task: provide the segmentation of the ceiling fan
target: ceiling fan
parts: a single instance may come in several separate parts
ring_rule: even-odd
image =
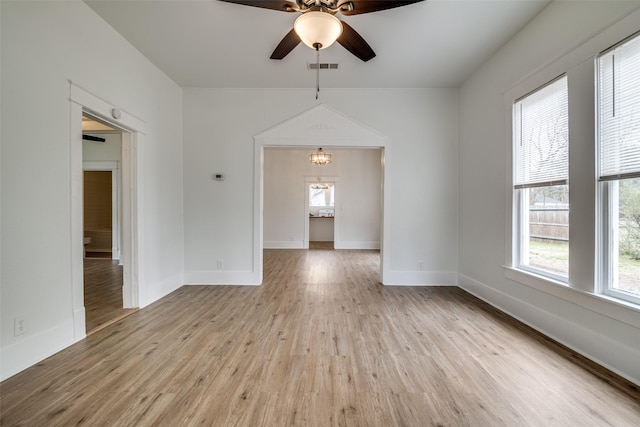
[[[350,25],[334,16],[339,13],[346,16],[375,12],[420,2],[425,0],[219,0],[225,2],[286,12],[297,12],[301,14],[296,20],[293,28],[284,36],[269,58],[278,60],[282,59],[292,51],[301,41],[315,50],[324,49],[336,41],[358,58],[365,62],[375,57],[375,53],[366,41]]]

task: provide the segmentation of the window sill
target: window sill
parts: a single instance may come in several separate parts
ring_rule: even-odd
[[[565,283],[547,278],[533,273],[508,266],[504,266],[504,275],[506,278],[562,299],[597,313],[640,329],[640,306],[605,295],[591,293],[578,289],[572,287]]]

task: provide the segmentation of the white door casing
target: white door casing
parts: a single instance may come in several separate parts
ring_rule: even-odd
[[[332,109],[324,104],[320,104],[259,134],[254,136],[254,231],[252,281],[256,284],[262,283],[263,265],[263,223],[264,201],[264,147],[311,147],[380,148],[382,153],[382,202],[383,208],[382,217],[380,279],[384,285],[386,281],[385,271],[389,271],[388,267],[391,258],[388,250],[390,223],[388,198],[383,195],[388,192],[387,167],[389,157],[390,140],[381,134]]]
[[[76,85],[70,81],[70,161],[71,195],[70,220],[71,224],[71,268],[73,325],[75,342],[86,336],[86,328],[84,302],[83,259],[83,181],[82,136],[82,114],[86,112],[123,131],[122,138],[122,158],[121,171],[122,185],[121,260],[123,267],[123,304],[125,308],[135,307],[139,306],[138,284],[141,279],[141,272],[139,268],[140,250],[140,211],[138,202],[141,192],[139,176],[140,171],[137,148],[144,140],[144,122]]]
[[[338,193],[335,189],[340,177],[332,176],[321,176],[305,176],[304,184],[305,186],[305,212],[304,210],[305,219],[304,224],[305,226],[303,238],[304,238],[303,245],[303,249],[309,249],[310,233],[310,216],[309,195],[310,191],[309,188],[310,184],[321,182],[334,185],[334,215],[333,219],[334,223],[334,243],[341,240],[341,236],[339,232],[339,215],[337,207],[339,198]]]

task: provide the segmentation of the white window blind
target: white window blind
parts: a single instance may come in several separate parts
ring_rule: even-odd
[[[599,169],[600,180],[607,180],[640,177],[640,36],[636,36],[599,56],[598,61],[599,83],[598,87],[599,103],[599,140],[600,160]]]
[[[517,101],[514,105],[514,128],[515,136],[514,159],[515,163],[514,180],[514,188],[527,188],[556,185],[563,185],[568,183],[568,100],[567,77],[563,76]]]

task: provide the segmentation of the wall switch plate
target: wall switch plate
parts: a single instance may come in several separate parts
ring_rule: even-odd
[[[14,336],[18,336],[26,332],[27,328],[27,322],[25,318],[15,318],[14,321]]]

